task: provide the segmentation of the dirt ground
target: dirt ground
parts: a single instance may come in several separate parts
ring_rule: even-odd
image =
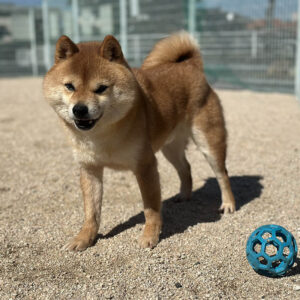
[[[85,252],[77,253],[62,251],[61,247],[79,230],[83,217],[82,201],[79,186],[79,172],[56,116],[42,98],[41,78],[0,80],[0,295],[0,299],[211,299],[300,299],[300,260],[284,278],[274,279],[260,276],[252,270],[246,259],[245,246],[248,237],[254,229],[263,224],[278,224],[290,230],[300,245],[300,104],[292,95],[258,93],[247,91],[218,91],[223,103],[229,136],[228,158],[227,163],[233,189],[238,205],[238,211],[232,215],[220,215],[217,211],[220,201],[220,194],[214,175],[201,154],[191,145],[188,151],[188,156],[192,166],[194,189],[192,200],[185,203],[177,203],[173,201],[179,189],[179,181],[175,172],[162,156],[158,154],[164,203],[163,208],[164,225],[160,243],[152,250],[140,249],[136,241],[144,222],[141,198],[135,179],[131,173],[118,172],[107,169],[105,173],[104,198],[101,226],[96,244]]]

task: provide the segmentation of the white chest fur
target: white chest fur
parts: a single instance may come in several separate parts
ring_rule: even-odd
[[[117,169],[127,169],[134,170],[136,167],[140,148],[138,141],[123,140],[123,141],[116,137],[100,138],[102,137],[94,138],[80,138],[74,137],[72,140],[74,154],[75,158],[79,163],[84,164],[100,165],[106,167]]]

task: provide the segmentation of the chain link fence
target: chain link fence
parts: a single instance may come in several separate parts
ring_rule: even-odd
[[[0,77],[34,75],[43,75],[53,62],[53,56],[56,39],[63,34],[70,36],[75,42],[93,40],[102,40],[106,34],[114,34],[120,41],[129,63],[134,67],[139,66],[155,42],[171,33],[184,29],[194,35],[199,41],[204,61],[206,74],[209,80],[214,86],[226,88],[239,88],[294,93],[296,83],[300,80],[296,70],[298,46],[298,0],[254,0],[250,1],[228,0],[110,0],[0,0]]]

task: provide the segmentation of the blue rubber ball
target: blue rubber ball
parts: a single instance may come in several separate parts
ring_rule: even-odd
[[[278,225],[265,225],[256,229],[250,236],[247,241],[246,252],[247,258],[250,264],[257,273],[270,277],[283,276],[293,265],[296,259],[298,250],[296,242],[292,234],[284,228]]]

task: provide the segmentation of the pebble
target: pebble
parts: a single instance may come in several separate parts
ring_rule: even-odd
[[[300,291],[300,285],[294,285],[293,288],[294,291]]]
[[[183,286],[178,282],[176,282],[175,285],[176,288],[181,288]]]

